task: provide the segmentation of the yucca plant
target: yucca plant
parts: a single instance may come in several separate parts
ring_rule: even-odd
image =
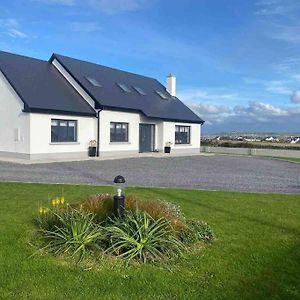
[[[94,214],[69,208],[65,211],[59,214],[55,212],[52,212],[59,221],[59,226],[55,226],[50,230],[40,230],[44,237],[48,243],[44,248],[51,251],[56,255],[67,254],[73,257],[78,257],[78,261],[80,261],[94,248],[99,248],[99,243],[103,238],[103,232],[101,228],[94,223]]]
[[[108,238],[110,246],[107,251],[108,252],[128,260],[136,259],[145,263],[148,261],[155,261],[166,257],[170,258],[182,253],[185,247],[176,237],[175,233],[170,224],[170,222],[163,218],[157,220],[153,219],[150,215],[144,212],[135,212],[135,213],[128,211],[123,219],[111,219],[111,224],[105,228]]]

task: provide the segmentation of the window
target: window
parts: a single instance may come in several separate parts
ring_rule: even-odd
[[[129,89],[130,88],[125,85],[125,84],[117,83],[118,86],[125,92],[129,93],[132,91]]]
[[[145,96],[146,94],[140,87],[134,86],[132,87],[141,95]]]
[[[176,125],[175,128],[175,144],[190,144],[190,126],[182,126]]]
[[[77,140],[77,121],[73,120],[64,120],[52,119],[51,122],[51,141],[52,143],[63,142],[76,142]]]
[[[86,80],[90,82],[89,83],[96,87],[102,87],[102,86],[96,79],[91,77],[85,76]]]
[[[121,123],[111,122],[110,125],[110,142],[128,142],[128,123]]]
[[[162,99],[167,100],[168,99],[167,95],[160,91],[155,90],[157,91],[155,91]]]

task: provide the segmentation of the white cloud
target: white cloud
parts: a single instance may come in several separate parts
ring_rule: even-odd
[[[25,33],[19,30],[12,28],[8,30],[8,34],[13,37],[20,38],[29,38],[29,36]]]
[[[20,26],[18,21],[17,20],[12,18],[7,18],[9,19],[0,19],[0,27],[4,33],[5,33],[14,38],[18,38],[25,39],[32,37],[19,29]]]
[[[179,91],[178,96],[181,99],[188,102],[197,102],[197,103],[204,100],[209,100],[218,101],[222,100],[233,101],[240,100],[241,98],[242,97],[235,93],[229,93],[225,91],[214,91],[216,90],[209,91],[205,89],[198,88],[194,88],[192,89],[188,89]]]
[[[88,33],[95,32],[101,30],[101,28],[98,23],[94,22],[72,22],[68,24],[70,25],[69,26],[72,31],[80,33]]]
[[[291,43],[298,44],[300,43],[300,23],[297,22],[297,23],[293,25],[279,24],[274,24],[273,26],[273,30],[269,32],[269,37],[273,38],[271,39],[279,40]]]
[[[292,90],[288,87],[288,84],[291,83],[287,80],[267,80],[255,79],[245,78],[244,81],[246,84],[257,85],[262,85],[266,91],[270,93],[282,95],[286,95],[290,96],[292,94]]]
[[[290,0],[264,0],[256,2],[257,8],[256,14],[261,22],[260,25],[262,33],[267,37],[278,41],[287,43],[292,44],[300,44],[300,22],[299,18],[300,10],[300,1]]]
[[[259,119],[263,118],[266,119],[269,117],[278,116],[285,116],[289,115],[289,114],[288,110],[278,107],[275,106],[271,104],[255,101],[250,101],[247,106],[235,106],[234,109],[235,114],[240,115],[246,115]]]
[[[213,104],[203,103],[204,104],[194,105],[194,109],[198,109],[196,110],[200,113],[207,114],[222,114],[229,113],[232,111],[229,107],[222,105]]]
[[[289,124],[288,120],[292,120],[294,126],[298,124],[300,127],[300,108],[289,107],[289,106],[284,107],[276,106],[272,104],[259,101],[250,101],[245,105],[236,105],[233,107],[221,105],[213,103],[207,104],[208,103],[197,104],[193,103],[188,105],[193,111],[206,121],[206,124],[210,129],[219,128],[219,130],[230,128],[238,130],[247,130],[251,124],[259,125],[262,131],[267,127],[269,128],[272,124],[276,127],[274,124],[283,124],[287,127]]]
[[[287,17],[294,15],[295,11],[300,8],[298,1],[292,0],[261,0],[256,2],[257,9],[256,12],[257,15],[270,16],[289,16]]]
[[[294,91],[291,97],[291,102],[294,103],[300,103],[300,90],[296,90],[298,91]]]
[[[99,9],[105,13],[112,14],[134,11],[142,9],[147,5],[151,4],[151,2],[146,0],[89,0],[89,3],[93,6]]]

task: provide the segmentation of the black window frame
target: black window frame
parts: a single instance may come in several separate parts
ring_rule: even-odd
[[[78,120],[64,119],[51,119],[51,143],[74,143],[78,142]],[[70,134],[69,136],[70,131],[71,130],[69,129],[74,127],[70,127],[69,124],[71,122],[75,124],[75,129],[74,138],[71,138]],[[53,131],[52,127],[57,127],[57,137],[55,140],[54,137]],[[65,138],[63,135],[63,127],[65,127],[67,128],[66,132],[67,136]],[[65,122],[68,124],[65,126],[61,126],[62,121],[63,122]],[[52,125],[52,122],[57,122],[58,125],[56,126]]]
[[[191,126],[181,125],[175,125],[175,144],[178,145],[186,145],[190,144],[191,136]],[[180,137],[177,136],[177,133],[187,133],[187,139],[182,142]],[[181,128],[184,128],[184,131],[180,131]],[[186,130],[188,131],[185,131]]]
[[[113,143],[117,143],[128,142],[129,140],[129,123],[125,122],[110,122],[110,142]],[[120,139],[118,136],[117,129],[117,125],[121,125],[121,129],[125,124],[126,130],[125,135],[125,139]],[[112,132],[112,128],[114,131],[115,132]],[[112,127],[113,124],[113,128]]]

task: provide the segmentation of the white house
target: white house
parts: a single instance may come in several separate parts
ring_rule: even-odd
[[[167,89],[155,79],[55,54],[47,61],[22,56],[0,51],[0,156],[14,157],[28,159],[84,158],[88,156],[88,147],[91,140],[96,140],[98,156],[114,156],[156,151],[163,152],[166,144],[172,143],[171,152],[192,153],[198,153],[200,149],[201,126],[204,122],[176,97],[176,78],[172,75],[167,76]]]

